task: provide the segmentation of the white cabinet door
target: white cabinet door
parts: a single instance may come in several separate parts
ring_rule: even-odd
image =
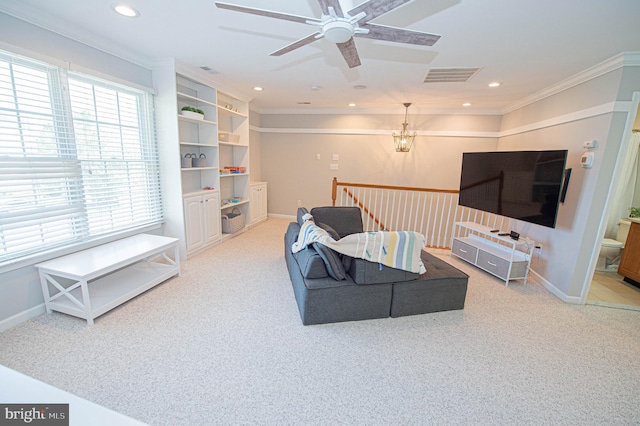
[[[204,218],[205,240],[207,244],[220,238],[221,238],[221,228],[220,205],[219,193],[212,193],[204,196]]]
[[[250,199],[250,210],[251,224],[256,223],[261,221],[267,218],[267,185],[263,183],[261,184],[255,184],[251,186]]]
[[[259,208],[259,220],[263,220],[267,219],[268,215],[267,208],[267,184],[263,184],[260,189]]]
[[[185,231],[186,235],[186,249],[188,253],[204,245],[205,243],[205,231],[203,226],[204,222],[203,197],[199,195],[198,196],[186,197],[184,201]]]
[[[250,189],[250,217],[251,223],[255,223],[258,219],[258,211],[259,187],[254,185]]]

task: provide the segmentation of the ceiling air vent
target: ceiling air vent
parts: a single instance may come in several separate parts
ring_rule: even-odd
[[[425,83],[457,82],[466,82],[478,72],[481,68],[432,68],[427,73],[423,82]]]
[[[201,66],[200,68],[205,71],[211,74],[218,74],[218,71],[207,66]]]

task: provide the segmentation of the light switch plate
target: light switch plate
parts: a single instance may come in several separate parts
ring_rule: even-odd
[[[339,161],[339,154],[333,154],[332,156],[332,160],[335,161]]]

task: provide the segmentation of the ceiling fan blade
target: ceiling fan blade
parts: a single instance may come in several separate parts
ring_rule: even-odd
[[[335,43],[338,47],[349,67],[349,68],[353,68],[361,65],[360,59],[358,54],[354,40],[351,37],[347,42],[341,43]]]
[[[306,37],[288,45],[270,54],[270,56],[280,56],[291,51],[308,44],[318,39],[318,36],[322,34],[319,32],[310,35]]]
[[[304,23],[308,23],[312,22],[316,23],[320,23],[321,21],[314,18],[310,18],[294,15],[281,13],[259,9],[240,6],[230,4],[221,2],[215,2],[216,6],[219,8],[262,16],[285,20],[290,21]]]
[[[344,17],[344,14],[342,10],[338,0],[318,0],[318,2],[322,10],[323,15],[330,15],[328,8],[332,6],[335,12],[338,17]]]
[[[361,4],[348,12],[351,17],[363,12],[367,15],[357,22],[361,25],[370,21],[412,0],[371,0],[362,4]]]
[[[360,26],[361,28],[370,30],[367,34],[359,33],[354,34],[359,37],[402,43],[405,43],[418,45],[431,46],[440,39],[441,36],[422,32],[369,23]]]

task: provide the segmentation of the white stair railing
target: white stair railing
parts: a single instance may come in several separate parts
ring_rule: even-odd
[[[391,230],[389,231],[402,230],[419,232],[425,236],[426,247],[450,249],[454,222],[459,221],[471,221],[495,228],[508,229],[508,218],[458,205],[458,190],[378,185],[355,183],[339,182],[334,177],[332,185],[332,206],[357,206],[361,208],[363,223],[365,231]]]

